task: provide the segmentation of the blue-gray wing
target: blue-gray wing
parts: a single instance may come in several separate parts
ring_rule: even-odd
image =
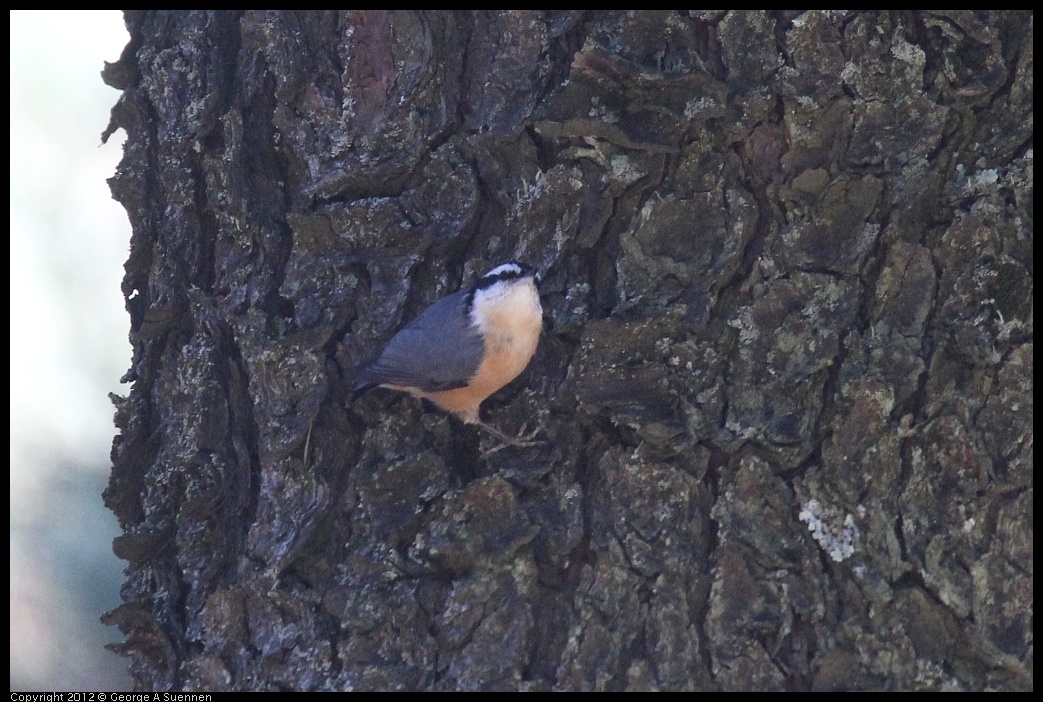
[[[381,385],[394,385],[418,388],[426,392],[444,391],[464,387],[476,372],[483,358],[484,344],[478,332],[471,325],[466,312],[466,290],[461,290],[434,303],[392,338],[378,358],[360,372],[352,388],[356,391]]]

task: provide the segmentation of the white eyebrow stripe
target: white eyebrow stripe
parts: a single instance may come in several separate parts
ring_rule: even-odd
[[[485,274],[483,278],[495,276],[510,271],[520,275],[522,271],[521,267],[515,263],[506,263],[496,267]]]

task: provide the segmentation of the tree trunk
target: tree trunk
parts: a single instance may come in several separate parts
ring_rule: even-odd
[[[124,284],[134,353],[129,397],[118,398],[112,476],[105,498],[125,529],[114,548],[128,563],[123,605],[106,618],[122,632],[140,690],[407,689],[1032,689],[1032,13],[507,12],[127,12],[131,43],[104,78],[124,91],[110,125],[129,134],[112,192],[127,209],[134,231]],[[483,418],[508,431],[539,421],[544,445],[485,453],[496,441],[409,396],[378,390],[352,404],[348,391],[356,369],[425,306],[511,258],[536,266],[543,275],[544,336],[529,370],[483,405]]]

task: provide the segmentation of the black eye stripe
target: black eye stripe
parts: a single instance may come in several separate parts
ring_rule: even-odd
[[[511,270],[503,271],[495,275],[491,275],[487,274],[478,280],[473,284],[465,297],[465,308],[468,314],[470,314],[474,299],[475,293],[479,290],[490,287],[500,281],[522,278],[529,275],[533,276],[537,285],[540,283],[540,276],[530,266],[513,261],[507,263],[517,266],[518,270]]]
[[[525,277],[531,275],[535,277],[533,269],[529,266],[512,261],[511,264],[517,266],[517,269],[509,269],[498,273],[494,275],[486,275],[481,278],[474,284],[473,291],[489,288],[498,282],[508,280],[513,280]]]

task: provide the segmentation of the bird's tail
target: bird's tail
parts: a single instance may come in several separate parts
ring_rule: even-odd
[[[372,382],[369,378],[364,368],[357,376],[351,387],[351,402],[355,401],[362,395],[376,387],[378,387],[378,383]]]

